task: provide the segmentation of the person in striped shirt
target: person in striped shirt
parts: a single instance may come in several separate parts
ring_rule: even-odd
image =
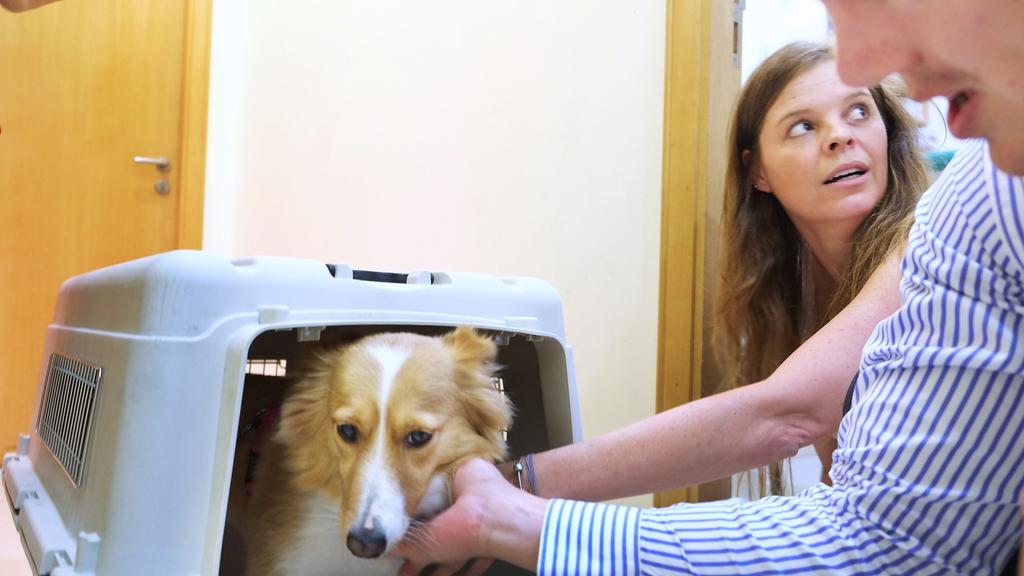
[[[1017,498],[1024,489],[1024,181],[1013,173],[1024,173],[1024,100],[1019,95],[1024,73],[1024,3],[1014,0],[825,0],[835,19],[841,72],[850,84],[871,83],[892,70],[901,72],[916,97],[944,94],[950,97],[950,128],[959,137],[987,137],[964,146],[919,203],[901,270],[899,310],[878,324],[864,348],[850,412],[841,421],[832,471],[834,486],[817,485],[794,497],[771,497],[754,502],[728,501],[646,510],[566,500],[545,500],[510,487],[495,467],[474,460],[455,474],[455,505],[417,533],[420,543],[404,547],[409,575],[429,561],[442,563],[436,573],[449,574],[471,556],[497,556],[545,574],[765,574],[790,573],[899,574],[998,573],[1023,538]],[[705,421],[699,410],[658,417],[631,430],[642,441],[618,450],[605,468],[587,466],[590,451],[607,453],[607,443],[582,448],[549,478],[573,479],[584,485],[580,498],[618,490],[652,481],[647,470],[673,470],[662,459],[682,455],[671,447],[680,444],[697,451],[703,471],[734,469],[737,450],[707,451],[721,433],[734,439],[759,423],[743,419],[746,403],[740,401]],[[861,296],[884,298],[886,282],[872,279],[855,301],[779,369],[820,346],[822,334],[842,341],[844,332],[829,334],[831,326],[851,324],[871,310]],[[833,367],[844,350],[824,347],[818,360]],[[829,377],[812,363],[799,363],[810,368],[808,379]],[[635,470],[634,478],[624,478],[620,465]]]

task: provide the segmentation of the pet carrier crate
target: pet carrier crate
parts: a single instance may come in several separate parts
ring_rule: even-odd
[[[560,299],[552,286],[538,279],[442,272],[382,273],[308,260],[267,257],[235,259],[198,251],[174,251],[91,272],[68,280],[59,291],[54,322],[47,329],[33,430],[19,437],[17,452],[3,457],[3,487],[28,558],[39,575],[153,575],[240,574],[241,540],[230,519],[233,501],[244,497],[245,455],[239,447],[261,407],[278,399],[288,384],[288,368],[311,348],[383,331],[407,331],[437,335],[459,325],[471,325],[499,342],[500,383],[517,408],[516,422],[506,437],[513,455],[564,445],[581,439],[571,349],[565,342]],[[516,573],[512,566],[495,566],[492,573]]]

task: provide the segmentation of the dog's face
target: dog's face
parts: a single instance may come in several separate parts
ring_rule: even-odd
[[[456,464],[474,455],[495,461],[505,457],[506,447],[500,432],[511,425],[511,406],[492,384],[497,345],[468,328],[461,328],[437,338],[405,333],[378,334],[321,355],[317,367],[299,383],[282,408],[278,439],[285,447],[285,464],[297,488],[319,491],[338,503],[340,533],[355,556],[370,558],[378,556],[402,539],[412,518],[433,515],[449,504],[449,475]]]

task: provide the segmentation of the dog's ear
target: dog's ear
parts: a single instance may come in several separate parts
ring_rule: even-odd
[[[460,363],[466,362],[468,366],[492,364],[497,358],[497,347],[493,340],[482,336],[471,327],[461,326],[443,337],[444,343],[451,348],[456,361]],[[493,367],[492,372],[497,368]]]
[[[472,328],[463,326],[444,336],[442,341],[450,349],[455,361],[455,378],[460,394],[460,401],[475,432],[503,450],[504,446],[501,431],[511,428],[513,414],[513,408],[507,397],[495,388],[493,378],[499,367],[495,362],[497,355],[497,346],[492,339],[482,336]]]
[[[284,455],[285,463],[292,472],[298,485],[304,487],[318,487],[328,483],[332,474],[336,473],[331,466],[332,459],[324,457],[324,450],[332,445],[335,432],[328,405],[329,380],[333,367],[329,365],[325,356],[319,359],[318,366],[293,385],[293,390],[282,405],[276,440],[285,447]]]

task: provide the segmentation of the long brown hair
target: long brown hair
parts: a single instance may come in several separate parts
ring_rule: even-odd
[[[725,389],[767,378],[800,344],[806,298],[814,298],[804,285],[803,258],[813,257],[803,247],[802,238],[775,196],[754,191],[751,170],[759,155],[758,142],[765,115],[789,82],[819,63],[835,60],[830,46],[799,41],[783,47],[763,62],[750,76],[737,101],[731,122],[722,222],[722,254],[715,303],[714,343],[723,371]],[[928,175],[917,147],[917,126],[901,104],[895,83],[887,82],[869,89],[888,131],[888,179],[885,194],[853,234],[850,264],[844,271],[827,310],[815,312],[814,325],[820,327],[850,302],[884,258],[906,240],[918,195],[927,185]],[[775,464],[767,475],[772,493],[781,493],[781,465]],[[766,473],[760,474],[763,495]]]

